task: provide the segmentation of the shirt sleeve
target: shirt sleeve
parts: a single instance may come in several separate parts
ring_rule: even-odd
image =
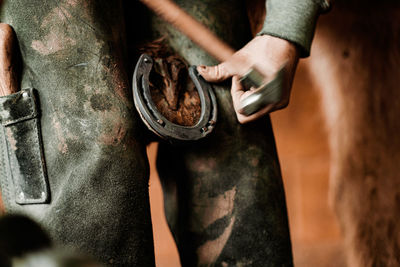
[[[325,0],[266,0],[266,9],[267,13],[262,30],[257,35],[262,35],[266,34],[284,39],[296,44],[300,49],[300,57],[309,57],[311,45],[314,34],[317,19],[320,14],[329,10],[330,6],[329,2]]]

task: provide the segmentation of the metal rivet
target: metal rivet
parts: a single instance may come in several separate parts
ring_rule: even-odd
[[[148,58],[144,58],[144,62],[147,63],[151,62],[150,61]]]
[[[159,119],[158,118],[157,123],[158,123],[163,126],[165,124],[163,120]]]
[[[18,196],[19,200],[25,200],[25,196],[23,192],[20,192]]]
[[[25,98],[29,96],[28,92],[24,92],[24,93],[21,95]]]

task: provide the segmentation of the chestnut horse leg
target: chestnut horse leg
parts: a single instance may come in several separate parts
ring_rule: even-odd
[[[331,154],[331,197],[344,234],[349,266],[355,267],[376,266],[399,266],[400,228],[399,222],[400,206],[400,183],[398,167],[400,160],[400,140],[398,136],[400,129],[400,92],[399,88],[400,78],[400,9],[392,4],[374,4],[372,9],[366,4],[356,7],[338,2],[335,8],[330,14],[321,17],[317,30],[311,56],[307,64],[320,91],[329,131]]]

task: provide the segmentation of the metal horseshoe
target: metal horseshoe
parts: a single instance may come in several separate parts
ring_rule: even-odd
[[[148,54],[142,54],[139,59],[133,75],[133,97],[136,108],[142,120],[149,129],[161,138],[172,142],[177,140],[182,141],[189,141],[201,139],[211,133],[215,126],[217,118],[217,103],[215,95],[211,86],[199,75],[195,66],[189,67],[189,75],[193,82],[198,92],[201,103],[201,113],[199,121],[193,126],[182,126],[171,122],[162,115],[157,108],[152,99],[149,87],[149,79],[150,73],[153,67],[153,60]]]

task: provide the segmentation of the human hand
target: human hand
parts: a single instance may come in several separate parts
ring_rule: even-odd
[[[232,84],[231,93],[234,107],[239,123],[246,123],[257,119],[270,112],[284,108],[288,105],[292,83],[299,57],[298,51],[295,45],[283,39],[267,35],[257,36],[225,62],[215,66],[199,66],[198,70],[205,80],[212,82],[220,82],[232,77]],[[279,101],[274,103],[269,104],[252,115],[247,116],[241,113],[241,101],[254,92],[255,88],[245,91],[239,81],[239,77],[244,76],[247,71],[254,68],[265,77],[265,82],[269,82],[273,77],[282,67],[284,65],[284,79],[281,90],[281,97]]]

